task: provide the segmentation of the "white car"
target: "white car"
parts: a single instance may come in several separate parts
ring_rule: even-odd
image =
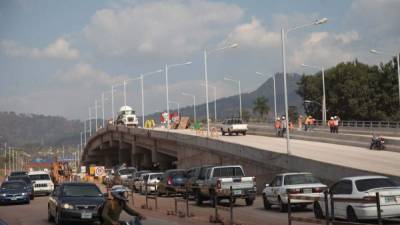
[[[142,193],[142,186],[144,185],[142,185],[144,182],[144,178],[150,173],[145,172],[147,173],[141,173],[139,177],[134,181],[134,188],[136,192]]]
[[[239,118],[232,118],[230,119],[225,119],[221,125],[221,132],[223,136],[226,134],[232,135],[233,134],[239,135],[240,132],[242,135],[246,135],[248,128],[247,129],[247,124],[244,124],[242,120]]]
[[[266,186],[262,193],[263,197],[264,209],[270,209],[272,205],[278,205],[281,212],[287,211],[288,198],[287,193],[294,194],[307,194],[307,196],[313,196],[318,197],[325,189],[326,191],[327,186],[323,184],[316,178],[310,173],[287,173],[279,174],[274,178],[270,184],[266,184]],[[300,206],[305,207],[308,205],[313,204],[312,200],[291,199],[291,204]]]
[[[34,195],[36,195],[43,194],[48,195],[53,192],[54,188],[54,184],[51,179],[49,173],[45,171],[32,171],[28,173],[28,175],[33,183]]]
[[[136,171],[136,168],[134,167],[123,167],[118,170],[118,174],[120,177],[122,184],[126,185],[130,178],[131,180],[133,176],[133,175]]]
[[[140,193],[145,194],[146,192],[146,184],[148,185],[147,190],[148,193],[156,192],[157,190],[157,185],[160,181],[160,180],[163,175],[163,173],[149,173],[143,175],[142,182],[140,182]]]
[[[375,201],[376,192],[379,192],[381,209],[381,217],[383,218],[400,217],[400,186],[388,177],[380,176],[358,176],[356,177],[350,177],[344,178],[333,184],[330,190],[333,194],[334,198],[341,199],[349,199],[347,198],[362,200],[370,200]],[[334,202],[335,217],[349,220],[355,222],[359,220],[370,219],[377,219],[377,210],[376,203],[355,203],[344,200]],[[322,197],[319,201],[314,203],[314,213],[316,218],[322,218],[325,214],[325,202]],[[330,200],[328,206],[330,211]]]

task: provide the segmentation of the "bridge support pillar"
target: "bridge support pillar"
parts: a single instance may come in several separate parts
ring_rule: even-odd
[[[118,152],[118,164],[121,165],[124,161],[124,156],[123,158],[124,154],[123,153],[122,142],[119,143]]]
[[[135,143],[132,143],[131,148],[130,154],[130,158],[131,166],[138,168],[136,167],[138,167],[137,152],[136,154],[137,151]]]

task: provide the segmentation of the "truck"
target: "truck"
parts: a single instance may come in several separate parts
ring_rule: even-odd
[[[223,136],[227,133],[227,134],[232,135],[234,132],[237,136],[240,133],[244,135],[246,135],[248,129],[247,124],[244,124],[241,118],[230,118],[224,120],[221,126],[221,132]]]
[[[203,180],[198,180],[199,187],[196,192],[196,204],[201,205],[204,200],[210,200],[213,207],[221,200],[226,199],[230,199],[232,193],[232,201],[234,202],[238,199],[244,199],[248,206],[252,205],[255,199],[256,195],[256,177],[246,176],[241,165],[227,165],[225,166],[215,166],[206,168],[205,176]]]
[[[138,119],[136,115],[134,110],[129,106],[127,106],[125,105],[120,108],[118,115],[115,122],[117,125],[121,125],[137,127],[138,125]]]

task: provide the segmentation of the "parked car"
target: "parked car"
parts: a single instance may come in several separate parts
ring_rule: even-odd
[[[139,184],[142,180],[142,175],[146,173],[150,173],[152,171],[148,170],[140,170],[142,171],[138,171],[134,173],[132,179],[131,178],[130,182],[132,185],[132,187],[135,192],[139,192],[140,190],[139,191],[140,184]],[[137,185],[137,189],[136,187]]]
[[[346,201],[346,199],[370,200],[375,200],[376,191],[380,196],[381,214],[382,218],[400,217],[400,186],[388,177],[380,176],[357,176],[355,177],[350,177],[344,178],[333,184],[330,189],[334,198],[344,199],[340,201],[334,202],[335,217],[346,219],[353,222],[360,220],[371,219],[377,219],[377,207],[375,202],[370,203],[354,203],[350,201]],[[323,198],[319,201],[314,203],[314,213],[316,218],[322,218],[325,214],[325,202]],[[328,205],[330,211],[330,202]]]
[[[48,218],[49,222],[53,221],[57,224],[61,224],[65,221],[78,222],[78,223],[87,222],[98,222],[101,216],[99,212],[100,207],[105,203],[105,197],[97,186],[92,183],[72,182],[70,183],[63,183],[55,188],[52,194],[50,195],[48,203]]]
[[[28,175],[28,172],[24,171],[12,171],[9,176],[24,176]]]
[[[182,169],[171,169],[173,170],[169,170],[165,171],[158,184],[158,194],[161,195],[165,194],[165,195],[169,196],[173,193],[177,194],[181,194],[185,192],[185,184],[187,179],[186,175],[186,171]]]
[[[33,185],[34,195],[45,194],[45,195],[49,195],[54,189],[54,184],[51,179],[49,173],[45,171],[33,171],[28,173],[29,178],[33,181]]]
[[[272,182],[266,185],[266,186],[262,193],[263,197],[264,209],[270,209],[272,205],[278,205],[281,212],[285,212],[287,210],[288,198],[287,193],[294,194],[305,194],[317,197],[325,190],[326,190],[327,186],[323,184],[316,178],[310,173],[301,172],[303,173],[285,173],[276,175]],[[308,200],[292,199],[291,204],[306,208],[307,205],[313,204],[313,200]]]
[[[24,175],[22,176],[10,176],[8,177],[8,181],[15,181],[19,180],[25,182],[27,185],[27,191],[31,201],[32,200],[34,199],[34,192],[33,183],[28,175]]]
[[[215,206],[219,200],[226,199],[230,199],[230,187],[232,187],[233,202],[238,198],[245,199],[246,205],[252,205],[255,199],[256,193],[256,177],[246,177],[242,166],[238,165],[228,165],[226,166],[215,166],[207,168],[206,175],[203,180],[199,182],[199,189],[196,194],[196,204],[201,205],[204,200],[210,200],[212,205]],[[216,197],[217,202],[214,201]]]
[[[118,170],[118,174],[121,180],[122,185],[123,184],[127,184],[129,180],[130,179],[134,176],[132,175],[138,170],[134,167],[123,167]]]
[[[187,177],[186,186],[190,193],[188,194],[192,195],[195,195],[199,189],[199,185],[205,178],[206,172],[208,168],[212,167],[211,165],[207,165],[205,166],[195,167],[188,169],[186,173],[187,175]]]
[[[136,179],[135,183],[134,181],[134,186],[135,192],[137,192],[141,193],[142,191],[142,185],[144,182],[144,180],[146,176],[148,177],[148,175],[147,175],[148,173],[142,173],[138,179]]]
[[[246,135],[248,128],[247,129],[247,124],[244,124],[242,120],[239,118],[231,118],[229,119],[225,119],[222,124],[221,127],[221,131],[222,135],[228,134],[231,135],[234,133],[237,135],[240,133],[244,135]]]
[[[28,191],[29,188],[27,184],[23,181],[19,180],[14,180],[16,181],[6,181],[1,184],[0,189],[0,204],[19,203],[25,203],[29,204],[30,203],[30,199]]]
[[[163,175],[163,173],[148,173],[143,175],[143,182],[141,183],[140,192],[140,193],[145,194],[146,192],[146,184],[147,186],[147,192],[149,193],[153,193],[157,191],[158,185]]]

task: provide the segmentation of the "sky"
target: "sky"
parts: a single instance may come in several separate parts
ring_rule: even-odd
[[[144,0],[85,0],[56,1],[50,0],[0,0],[0,111],[10,111],[62,116],[71,119],[88,119],[90,106],[95,113],[95,101],[99,102],[97,116],[101,115],[101,95],[105,96],[105,118],[111,118],[111,86],[115,84],[115,110],[123,104],[123,88],[119,84],[127,79],[127,103],[141,113],[141,83],[134,79],[142,74],[163,69],[168,65],[193,62],[189,65],[173,67],[168,70],[169,100],[178,102],[183,106],[192,104],[192,98],[181,94],[183,92],[195,94],[197,103],[205,103],[205,91],[202,85],[204,78],[204,50],[208,49],[207,59],[209,84],[217,87],[217,96],[222,97],[237,94],[236,83],[224,81],[224,77],[241,80],[242,92],[254,91],[266,78],[258,76],[254,72],[259,71],[269,75],[282,71],[281,28],[288,29],[301,25],[313,23],[317,19],[328,17],[328,23],[316,26],[309,26],[289,33],[286,38],[287,72],[314,73],[318,71],[301,67],[302,63],[328,68],[344,61],[358,60],[365,63],[372,64],[389,61],[391,56],[369,54],[369,49],[376,48],[394,55],[400,48],[400,0],[280,0],[225,0],[164,0],[160,1]],[[163,110],[166,106],[165,72],[144,76],[145,114]],[[215,52],[211,51],[236,42],[240,47]]]

